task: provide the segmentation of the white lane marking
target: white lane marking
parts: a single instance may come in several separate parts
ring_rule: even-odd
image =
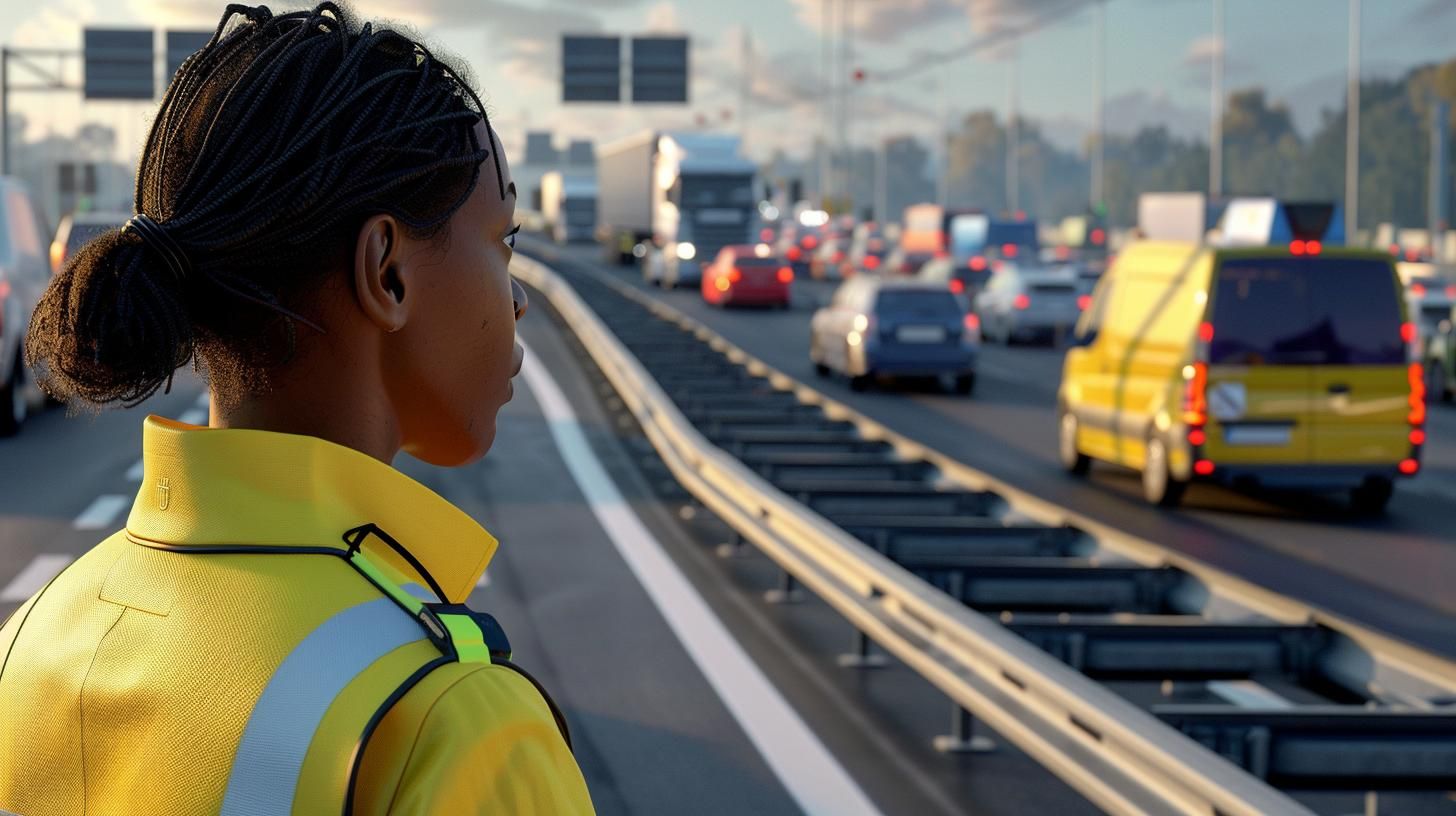
[[[556,445],[597,520],[692,659],[792,797],[806,814],[877,814],[881,813],[735,640],[631,508],[590,447],[572,407],[540,361],[527,348],[522,374],[547,420]]]
[[[204,408],[193,408],[183,413],[178,419],[180,422],[191,425],[208,425],[208,411]]]
[[[144,460],[139,459],[128,469],[125,476],[128,481],[134,482],[138,482],[142,480],[144,473]]]
[[[0,602],[18,602],[27,600],[63,569],[74,560],[72,556],[53,554],[42,554],[34,557],[29,564],[0,591]]]
[[[1246,680],[1234,681],[1210,681],[1206,687],[1213,693],[1242,708],[1267,710],[1292,708],[1293,704],[1287,699],[1257,682]]]
[[[73,520],[73,527],[78,530],[97,530],[106,528],[111,525],[118,514],[132,502],[132,498],[124,495],[108,494],[99,496],[79,515]]]

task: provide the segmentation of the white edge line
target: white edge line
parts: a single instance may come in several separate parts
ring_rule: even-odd
[[[116,494],[106,494],[97,497],[94,501],[73,520],[73,527],[78,530],[97,530],[109,527],[119,513],[131,503],[132,499],[127,496]]]
[[[56,554],[38,554],[0,592],[0,602],[12,602],[25,601],[37,592],[50,580],[74,560],[73,556]]]
[[[589,445],[574,410],[548,372],[527,349],[522,375],[539,405],[565,463],[599,523],[690,656],[796,803],[808,814],[880,814],[872,802],[739,645],[628,504]]]

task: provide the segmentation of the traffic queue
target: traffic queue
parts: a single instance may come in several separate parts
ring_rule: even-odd
[[[1451,329],[1456,285],[1426,261],[1408,262],[1382,248],[1345,247],[1341,212],[1333,205],[1295,204],[1263,198],[1210,203],[1197,194],[1145,195],[1139,226],[1113,248],[1105,223],[1086,217],[1050,230],[1020,212],[1004,215],[926,205],[908,208],[902,223],[862,222],[809,209],[757,228],[758,242],[729,246],[702,264],[701,298],[713,307],[807,307],[809,362],[820,377],[841,377],[856,391],[909,379],[930,380],[945,392],[966,395],[974,391],[983,344],[1043,344],[1065,352],[1054,433],[1063,468],[1080,477],[1097,461],[1138,472],[1144,497],[1157,506],[1174,507],[1194,481],[1246,487],[1344,492],[1357,512],[1383,511],[1397,482],[1420,473],[1428,399],[1450,399],[1456,379],[1456,332]]]

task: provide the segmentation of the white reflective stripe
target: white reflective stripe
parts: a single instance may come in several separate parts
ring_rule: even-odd
[[[291,812],[302,764],[315,732],[330,704],[353,679],[382,657],[400,646],[423,639],[423,629],[389,598],[380,598],[338,612],[307,635],[279,665],[255,704],[234,759],[221,811],[222,816],[240,816],[244,814],[286,814]]]

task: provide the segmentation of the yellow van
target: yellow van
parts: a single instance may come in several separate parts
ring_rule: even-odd
[[[1399,278],[1388,253],[1322,246],[1320,240],[1294,239],[1283,245],[1227,248],[1191,241],[1138,241],[1126,247],[1100,281],[1076,328],[1059,393],[1059,455],[1065,469],[1085,475],[1093,458],[1140,470],[1146,500],[1162,506],[1174,506],[1192,479],[1269,487],[1349,490],[1352,505],[1361,512],[1380,512],[1391,497],[1394,480],[1419,472],[1426,411],[1423,374],[1410,355],[1415,327],[1407,321]]]

